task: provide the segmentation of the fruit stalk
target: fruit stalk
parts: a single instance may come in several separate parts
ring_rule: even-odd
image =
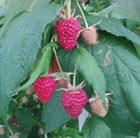
[[[74,74],[73,79],[73,85],[75,88],[76,84],[76,72],[77,68],[75,64]]]
[[[62,76],[63,78],[64,74],[64,73],[60,64],[57,56],[56,50],[53,46],[53,49],[55,56],[59,69]]]
[[[69,19],[71,16],[71,0],[67,0],[67,15]]]
[[[88,28],[88,24],[86,18],[82,9],[78,1],[76,2],[79,9],[83,17],[83,18],[86,28]]]
[[[8,123],[5,124],[7,124],[7,128],[10,134],[13,135],[14,135],[14,134]]]
[[[34,0],[30,7],[29,7],[27,11],[30,12],[32,12],[32,10],[37,0]]]

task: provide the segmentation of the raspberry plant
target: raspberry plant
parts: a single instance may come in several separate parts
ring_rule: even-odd
[[[140,25],[140,20],[137,14],[130,10],[108,0],[47,0],[1,0],[0,3],[0,137],[5,138],[96,138],[138,138],[140,134],[140,68]]]

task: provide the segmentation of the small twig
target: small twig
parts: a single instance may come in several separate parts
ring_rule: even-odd
[[[69,19],[71,16],[71,0],[67,0],[67,15]]]
[[[95,24],[93,25],[96,26],[102,22],[102,20],[100,20]]]
[[[32,12],[32,10],[37,0],[34,0],[30,7],[29,7],[27,11],[30,12]]]
[[[56,50],[53,46],[53,49],[57,63],[60,70],[60,72],[62,76],[63,77],[64,77],[64,73],[60,64],[58,58],[56,51]]]
[[[75,65],[74,73],[73,80],[73,85],[75,88],[76,84],[76,74],[77,66]]]
[[[86,28],[88,28],[88,24],[86,18],[82,9],[78,1],[76,2],[79,9],[83,17],[83,18]]]

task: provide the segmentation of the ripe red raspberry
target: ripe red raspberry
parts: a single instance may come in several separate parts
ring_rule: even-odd
[[[51,68],[50,67],[47,73],[49,74],[53,73],[53,69]]]
[[[53,61],[53,72],[58,72],[59,70],[59,69],[56,58],[54,56]]]
[[[59,71],[59,68],[55,57],[54,56],[52,63],[52,65],[49,69],[47,73],[50,74],[54,73]]]
[[[72,50],[77,44],[77,40],[78,34],[81,29],[81,26],[79,22],[75,18],[71,17],[72,18],[64,19],[60,19],[60,20],[56,22],[55,28],[58,40],[58,41],[62,47],[66,50]]]
[[[63,107],[70,116],[74,119],[76,118],[81,114],[82,110],[86,104],[88,100],[88,98],[85,92],[81,89],[80,90],[74,91],[67,91],[62,94],[62,97],[61,102]]]
[[[54,93],[56,85],[56,83],[53,77],[39,77],[35,82],[33,86],[36,92],[37,96],[42,103],[45,103],[49,101],[52,97]]]

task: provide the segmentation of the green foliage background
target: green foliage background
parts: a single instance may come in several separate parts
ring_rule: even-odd
[[[9,0],[0,2],[0,124],[5,125],[5,134],[0,137],[8,138],[12,129],[12,133],[20,133],[20,138],[40,138],[44,137],[53,138],[65,138],[68,136],[74,138],[138,138],[140,131],[140,48],[140,39],[139,35],[140,29],[139,1],[121,0],[116,1],[98,0],[91,0],[84,10],[88,24],[91,25],[101,21],[101,23],[97,25],[98,35],[98,43],[94,46],[89,46],[81,39],[78,40],[80,48],[77,48],[71,51],[65,51],[59,46],[57,42],[51,42],[51,38],[54,32],[53,26],[58,19],[57,14],[63,4],[64,0],[53,0],[49,1],[39,0]],[[78,120],[72,120],[66,113],[62,107],[60,99],[63,91],[56,91],[51,101],[43,106],[38,100],[35,100],[35,94],[27,95],[26,90],[34,82],[36,78],[45,73],[51,65],[53,53],[52,49],[53,45],[57,49],[59,61],[64,71],[69,72],[69,71],[73,72],[76,63],[77,66],[77,84],[83,80],[87,81],[84,89],[90,98],[93,93],[93,89],[97,91],[104,105],[105,92],[110,92],[113,94],[109,97],[110,107],[107,117],[101,118],[92,113],[88,103],[85,109],[89,112],[90,116],[85,120],[82,131],[79,131],[79,124]],[[25,96],[28,100],[27,105],[21,101]],[[45,131],[41,133],[38,133],[41,128]],[[74,0],[73,2],[73,7],[77,8]],[[84,27],[82,19],[80,20],[82,25]],[[77,14],[81,14],[80,13],[77,9]]]

